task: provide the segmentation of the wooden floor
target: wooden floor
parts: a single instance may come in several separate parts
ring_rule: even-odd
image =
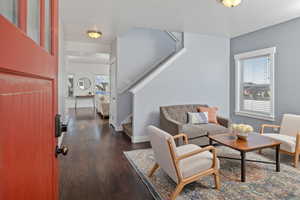
[[[153,198],[145,186],[130,165],[124,156],[123,151],[142,148],[148,148],[149,144],[132,145],[128,137],[121,133],[116,133],[109,125],[107,120],[103,120],[97,115],[92,113],[92,109],[78,109],[76,114],[72,110],[72,117],[69,123],[68,132],[63,143],[68,146],[70,150],[68,155],[64,157],[60,155],[60,200],[153,200]]]

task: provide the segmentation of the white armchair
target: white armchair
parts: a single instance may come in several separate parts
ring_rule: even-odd
[[[263,135],[279,141],[282,142],[280,149],[281,152],[289,155],[294,156],[294,167],[298,167],[300,151],[300,115],[286,114],[285,114],[282,121],[281,126],[275,125],[263,124],[261,128],[261,134]],[[265,128],[280,128],[280,130],[279,134],[277,133],[265,133]]]
[[[200,177],[210,175],[214,175],[215,183],[217,189],[220,189],[219,170],[219,161],[216,155],[216,151],[214,147],[210,146],[203,148],[193,144],[188,144],[188,140],[186,134],[180,134],[173,137],[166,132],[153,126],[149,126],[148,129],[149,134],[151,143],[156,161],[156,163],[151,170],[149,174],[150,178],[159,167],[160,167],[177,183],[177,187],[170,197],[171,200],[175,200],[178,195],[181,191],[185,185],[195,181],[199,179]],[[174,139],[182,138],[180,137],[184,138],[185,145],[176,147]]]
[[[96,95],[96,108],[97,112],[101,114],[101,118],[102,117],[104,118],[109,116],[109,107],[110,105],[108,96],[104,95]]]

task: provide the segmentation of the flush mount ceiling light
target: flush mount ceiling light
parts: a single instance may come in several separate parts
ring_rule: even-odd
[[[102,36],[102,32],[93,30],[88,30],[90,31],[87,31],[88,38],[89,37],[93,39],[97,39],[101,37]]]
[[[239,5],[241,2],[241,0],[221,0],[221,2],[224,6],[228,7],[232,8],[230,7],[235,7]]]

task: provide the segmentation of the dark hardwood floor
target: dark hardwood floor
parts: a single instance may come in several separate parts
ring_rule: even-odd
[[[68,132],[64,139],[63,143],[68,146],[70,150],[67,156],[60,156],[60,200],[154,200],[146,187],[132,168],[124,156],[122,151],[149,147],[148,143],[132,145],[129,138],[123,134],[114,131],[109,125],[108,120],[102,120],[97,114],[93,114],[92,109],[78,109],[76,114],[71,110],[72,116],[69,123]]]

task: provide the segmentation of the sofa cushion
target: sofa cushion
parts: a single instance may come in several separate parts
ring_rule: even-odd
[[[208,135],[212,135],[223,134],[229,133],[229,129],[225,127],[218,124],[210,123],[208,124],[204,124],[202,125],[203,129],[205,129],[206,130]]]
[[[201,147],[203,146],[207,146],[209,143],[209,138],[207,137],[200,137],[198,138],[192,138],[194,139],[190,138],[189,140],[189,144],[194,144]],[[179,144],[184,144],[183,142]]]
[[[262,134],[265,136],[281,142],[283,143],[280,145],[280,149],[284,150],[288,152],[294,153],[295,152],[296,144],[296,137],[293,137],[291,136],[274,133],[264,133],[266,134]]]
[[[208,122],[208,112],[189,112],[187,113],[188,119],[188,123],[191,124],[207,124]]]
[[[207,131],[206,130],[202,128],[202,124],[184,124],[182,127],[182,132],[188,135],[188,138],[193,138],[201,136],[207,135]]]
[[[217,115],[218,108],[216,107],[204,107],[200,106],[197,108],[198,112],[208,112],[208,121],[209,123],[213,123],[218,124]]]
[[[203,107],[207,107],[207,105],[193,104],[191,105],[180,105],[168,106],[162,107],[162,108],[170,118],[174,120],[184,124],[187,123],[187,113],[190,112],[197,112],[197,107],[201,106]]]
[[[215,134],[219,134],[228,133],[228,129],[220,125],[211,123],[207,123],[209,124],[184,124],[182,127],[182,132],[188,135],[189,138],[193,138],[210,134],[215,135]]]
[[[213,155],[209,151],[205,151],[203,152],[195,155],[182,160],[179,162],[179,166],[181,174],[183,178],[187,178],[192,176],[203,171],[207,170],[211,168],[213,163]],[[193,144],[187,144],[189,145],[184,145],[176,148],[177,153],[178,157],[191,152],[197,150],[202,148],[198,146]],[[217,158],[217,168],[219,168],[219,162]]]

